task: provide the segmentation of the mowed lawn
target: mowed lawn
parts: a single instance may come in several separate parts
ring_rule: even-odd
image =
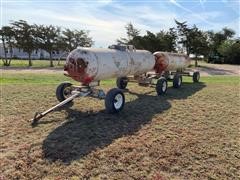
[[[158,97],[154,88],[142,87],[135,84],[128,84],[129,92],[125,92],[126,102],[123,112],[113,115],[107,114],[104,109],[104,101],[90,98],[80,98],[75,100],[73,106],[52,113],[43,118],[37,127],[32,128],[29,121],[36,111],[43,111],[57,103],[55,92],[56,86],[60,83],[69,79],[60,74],[12,73],[2,72],[1,83],[1,127],[0,131],[1,145],[0,168],[1,166],[0,179],[141,179],[240,179],[240,79],[236,76],[221,76],[203,77],[200,83],[192,83],[190,78],[184,78],[185,84],[179,89],[173,89],[171,81],[166,95]],[[115,86],[115,80],[103,81],[101,86],[105,91]]]
[[[28,67],[29,63],[29,61],[25,59],[13,59],[11,62],[11,63],[10,67],[15,68],[19,68]],[[50,66],[50,60],[34,60],[36,59],[32,60],[32,67],[35,68],[46,68]],[[54,67],[59,68],[63,68],[64,64],[65,64],[65,60],[59,60],[61,61],[56,60],[53,60],[53,63]],[[0,60],[0,67],[2,66],[3,68],[3,62],[4,61]]]

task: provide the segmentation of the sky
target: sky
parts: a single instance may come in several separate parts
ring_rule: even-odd
[[[89,30],[89,34],[93,39],[95,47],[106,47],[117,42],[115,40],[121,37],[126,37],[125,25],[130,22],[137,28],[140,29],[141,35],[145,34],[147,29],[148,30],[155,33],[161,30],[167,30],[172,27],[176,27],[174,20],[175,19],[181,22],[186,21],[191,26],[195,25],[203,30],[208,30],[219,31],[224,27],[232,28],[236,33],[236,37],[240,37],[240,0],[83,0],[79,1],[73,0],[8,0],[0,0],[0,4],[1,26],[7,25],[12,21],[23,19],[32,24],[43,24],[48,25],[53,24],[65,28]]]

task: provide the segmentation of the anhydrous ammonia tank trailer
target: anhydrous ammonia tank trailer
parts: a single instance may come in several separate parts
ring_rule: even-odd
[[[36,113],[33,119],[33,124],[35,124],[39,119],[61,106],[68,103],[77,97],[82,97],[89,96],[100,99],[105,99],[105,107],[108,113],[115,113],[122,110],[125,102],[125,98],[122,89],[126,88],[128,82],[136,82],[140,85],[149,86],[155,86],[157,94],[160,95],[166,93],[167,89],[167,79],[173,79],[173,87],[178,88],[182,85],[182,75],[192,76],[189,72],[184,72],[185,68],[190,64],[190,60],[186,55],[164,52],[157,52],[153,54],[151,52],[144,50],[137,50],[131,46],[112,45],[108,49],[86,48],[79,48],[74,50],[68,55],[64,69],[66,71],[66,75],[79,82],[82,82],[80,86],[73,85],[65,82],[59,85],[56,90],[56,96],[60,103],[44,112],[40,113]],[[117,78],[117,88],[113,88],[105,94],[103,90],[95,88],[99,85],[100,80],[109,79],[111,78]],[[194,82],[198,82],[200,76],[198,72],[194,72],[193,77]]]
[[[88,84],[93,81],[97,81],[112,78],[125,77],[129,75],[140,75],[152,70],[155,64],[155,60],[153,55],[149,51],[143,50],[129,50],[107,49],[85,48],[83,49],[76,49],[71,52],[67,58],[65,68],[64,70],[68,72],[69,76],[71,76],[74,80],[82,82],[84,84]]]

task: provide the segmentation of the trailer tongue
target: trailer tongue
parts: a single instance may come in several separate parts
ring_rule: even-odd
[[[89,92],[84,93],[80,91],[75,91],[71,96],[54,106],[49,109],[45,111],[40,113],[41,112],[36,112],[33,119],[32,120],[31,119],[32,123],[33,126],[37,124],[37,123],[41,118],[45,116],[49,113],[61,107],[70,102],[77,97],[82,96],[80,97],[84,97],[88,95],[89,94],[91,93]]]

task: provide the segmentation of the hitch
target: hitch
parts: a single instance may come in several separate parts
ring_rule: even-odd
[[[105,99],[105,107],[107,112],[110,113],[116,113],[122,110],[124,106],[125,100],[124,94],[123,94],[122,90],[121,90],[117,88],[110,89],[107,93],[107,94],[101,89],[96,88],[94,87],[99,85],[99,82],[95,83],[96,84],[91,84],[91,86],[75,86],[71,84],[66,82],[67,83],[61,83],[57,88],[56,93],[57,99],[61,102],[56,105],[43,112],[36,112],[31,122],[32,127],[35,127],[38,123],[38,121],[49,113],[60,107],[61,107],[74,99],[78,97],[84,97],[89,96],[100,100]]]
[[[83,97],[88,95],[92,92],[88,91],[89,92],[74,91],[73,94],[74,95],[72,95],[63,101],[54,106],[43,112],[36,112],[33,119],[31,119],[31,123],[32,121],[31,125],[34,126],[36,126],[38,122],[41,118],[45,116],[49,113],[60,107],[61,107],[67,103],[71,101],[77,97],[81,96]]]

